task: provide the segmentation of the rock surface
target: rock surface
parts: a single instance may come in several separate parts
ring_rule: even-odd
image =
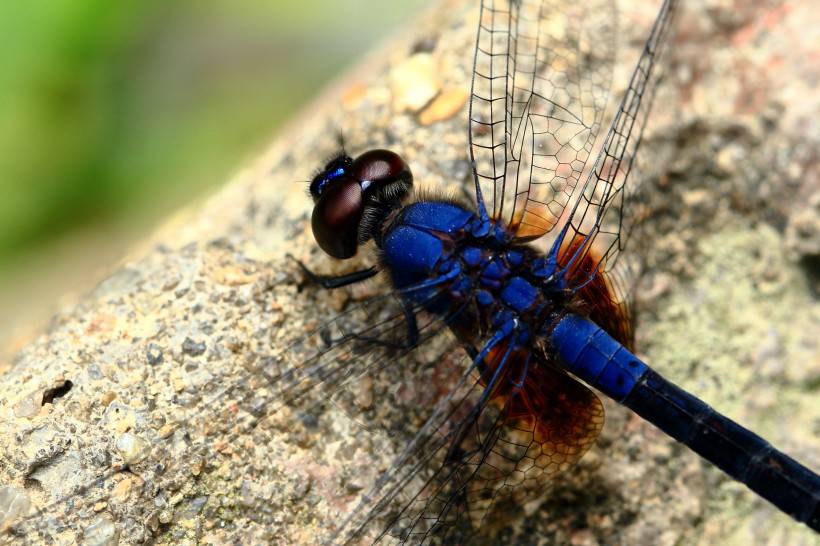
[[[180,213],[97,287],[61,313],[4,368],[0,390],[0,544],[196,544],[318,544],[395,457],[397,447],[380,432],[352,420],[333,404],[276,404],[281,397],[264,377],[286,354],[289,342],[379,284],[330,294],[304,286],[286,251],[324,273],[350,270],[354,265],[330,263],[312,244],[303,181],[335,148],[339,129],[351,153],[374,146],[395,148],[406,158],[421,186],[469,195],[470,178],[461,90],[468,86],[477,11],[473,0],[443,0],[405,36],[320,100],[280,136],[267,154],[202,206]],[[646,223],[628,247],[645,265],[636,308],[639,351],[657,370],[816,470],[820,469],[820,307],[817,300],[819,92],[818,12],[808,3],[702,1],[685,3],[670,60],[669,85],[661,90],[644,145],[648,189]],[[598,442],[577,467],[561,476],[543,503],[529,507],[527,517],[500,523],[502,541],[518,544],[814,544],[817,537],[624,409],[607,403],[608,421]],[[654,16],[657,2],[639,1],[621,13],[620,51],[613,93],[620,94]],[[358,405],[384,412],[379,385],[365,379],[355,386]],[[395,81],[409,70],[414,75],[404,87]],[[425,55],[424,62],[405,63],[410,55]]]

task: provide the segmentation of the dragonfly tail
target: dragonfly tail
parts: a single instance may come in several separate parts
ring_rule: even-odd
[[[820,476],[775,448],[764,439],[718,412],[701,400],[663,378],[591,321],[575,315],[567,315],[561,319],[551,334],[551,341],[567,371],[578,377],[627,407],[700,455],[795,519],[820,533]]]

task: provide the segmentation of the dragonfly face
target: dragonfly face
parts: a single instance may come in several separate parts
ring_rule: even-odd
[[[346,259],[355,256],[359,245],[370,240],[389,212],[397,208],[412,186],[412,173],[402,158],[393,152],[379,149],[367,151],[354,159],[343,153],[328,162],[312,180],[308,189],[315,203],[312,217],[312,228],[317,243],[329,255],[338,259]]]

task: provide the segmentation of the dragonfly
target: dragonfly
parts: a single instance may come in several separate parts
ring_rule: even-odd
[[[579,460],[595,441],[605,421],[598,392],[627,407],[795,519],[820,531],[820,476],[665,378],[636,356],[626,282],[618,258],[629,237],[636,189],[629,179],[658,81],[658,68],[677,7],[676,0],[664,1],[598,154],[587,169],[602,121],[610,77],[607,55],[583,72],[589,46],[606,48],[607,20],[595,20],[594,10],[556,17],[547,1],[483,0],[477,36],[469,113],[469,149],[474,181],[474,202],[411,195],[413,179],[409,165],[395,152],[376,148],[353,157],[344,152],[326,163],[309,184],[314,206],[311,223],[316,243],[330,257],[341,260],[353,258],[362,246],[371,242],[378,248],[378,264],[340,276],[321,276],[302,266],[307,279],[328,289],[356,284],[383,272],[392,285],[393,310],[367,324],[342,327],[338,318],[326,325],[324,348],[304,364],[285,373],[287,383],[339,385],[350,380],[349,364],[326,365],[327,360],[350,362],[361,370],[380,369],[396,354],[413,350],[448,330],[467,356],[465,364],[388,470],[341,525],[336,540],[347,543],[361,537],[412,544],[458,541],[490,523],[493,508],[540,489]],[[557,44],[556,27],[570,46]]]

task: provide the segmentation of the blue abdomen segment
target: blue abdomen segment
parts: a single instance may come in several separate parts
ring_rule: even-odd
[[[561,319],[551,334],[550,339],[562,366],[568,371],[626,406],[736,479],[785,512],[815,530],[820,532],[820,476],[770,445],[767,441],[719,413],[704,402],[668,381],[641,361],[594,323],[576,315],[567,315]]]
[[[602,329],[590,321],[579,316],[570,314],[562,318],[551,334],[552,344],[568,371],[617,401],[622,402],[631,393],[638,381],[648,369],[646,365]]]

